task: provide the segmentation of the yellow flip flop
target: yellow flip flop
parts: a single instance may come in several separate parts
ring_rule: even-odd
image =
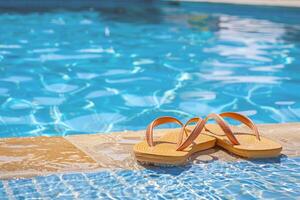
[[[251,119],[245,116],[238,113],[230,112],[220,113],[219,117],[222,119],[229,130],[226,135],[218,126],[210,124],[205,125],[205,129],[210,133],[217,138],[217,145],[239,156],[249,158],[260,158],[275,157],[279,156],[282,150],[282,146],[278,143],[272,140],[265,137],[260,136],[258,129]],[[233,132],[228,125],[224,120],[225,117],[233,119],[239,121],[244,124],[251,129],[253,133],[237,132],[233,133]]]
[[[187,125],[194,122],[201,121],[201,119],[197,118],[192,118],[184,125],[176,118],[166,116],[155,119],[148,127],[146,131],[146,140],[136,144],[133,149],[136,159],[140,162],[144,163],[148,163],[162,165],[180,165],[186,163],[191,154],[211,148],[215,146],[216,139],[209,135],[202,134],[197,137],[192,143],[182,150],[178,150],[178,147],[184,138],[187,131]],[[167,123],[176,123],[181,126],[181,130],[175,129],[170,129],[165,135],[158,139],[154,140],[153,137],[153,131],[154,127],[158,126]]]
[[[202,130],[204,126],[208,134],[214,136],[217,140],[217,145],[239,156],[247,158],[261,158],[274,157],[279,156],[282,149],[282,146],[276,142],[267,138],[260,136],[258,129],[251,119],[243,115],[237,113],[231,112],[227,112],[219,114],[211,114],[206,117],[202,122],[201,127],[195,127]],[[254,134],[245,133],[241,132],[237,133],[233,133],[233,132],[223,117],[227,117],[241,122],[251,129]],[[188,139],[187,142],[183,142],[179,149],[186,147],[195,136],[191,134]],[[210,119],[214,119],[218,125],[214,124],[205,124]]]

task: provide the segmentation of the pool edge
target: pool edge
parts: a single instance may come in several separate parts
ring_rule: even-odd
[[[138,165],[135,160],[132,150],[133,145],[144,138],[144,130],[139,131],[134,131],[116,132],[109,134],[100,134],[73,135],[62,137],[47,137],[43,136],[39,137],[21,138],[1,138],[0,141],[0,179],[21,178],[61,173],[74,172],[98,171],[104,169],[125,169],[136,170],[143,169],[143,166]],[[278,142],[283,146],[282,154],[291,157],[300,157],[300,123],[286,123],[284,124],[262,124],[258,125],[260,131],[263,135],[273,139]],[[217,160],[226,161],[237,161],[241,159],[226,152],[218,148],[214,148],[194,155],[192,160],[197,163],[202,162],[209,162]],[[155,133],[159,137],[170,129],[161,129]]]

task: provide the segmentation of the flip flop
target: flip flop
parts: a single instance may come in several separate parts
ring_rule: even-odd
[[[260,136],[258,129],[252,120],[245,116],[237,113],[231,112],[227,112],[219,114],[211,114],[207,116],[197,128],[202,130],[204,127],[208,134],[214,136],[217,140],[217,145],[227,150],[232,153],[242,157],[249,158],[263,158],[274,157],[279,156],[282,149],[282,146],[276,142],[267,138]],[[241,122],[251,129],[254,134],[239,132],[233,133],[233,132],[223,117],[227,117]],[[183,142],[179,149],[183,148],[190,143],[190,142],[195,136],[191,134],[187,141]],[[213,119],[217,122],[218,126],[214,124],[205,124],[209,119]]]
[[[176,118],[165,116],[167,117],[161,117],[156,119],[150,123],[146,131],[146,140],[136,144],[133,149],[136,159],[140,162],[148,164],[165,165],[178,165],[185,164],[190,156],[194,153],[205,150],[211,148],[215,146],[216,139],[209,135],[202,134],[198,137],[189,145],[185,148],[181,150],[176,150],[180,144],[187,136],[188,128],[187,130],[187,125],[202,120],[198,118],[193,118],[188,121],[185,125]],[[158,139],[153,140],[153,131],[154,127],[158,126],[167,123],[176,123],[180,125],[182,129],[170,129],[165,135]]]

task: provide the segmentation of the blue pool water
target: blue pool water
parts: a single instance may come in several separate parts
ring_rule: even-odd
[[[248,200],[261,199],[273,199],[290,200],[297,199],[300,195],[300,158],[282,158],[278,160],[260,161],[250,162],[246,161],[231,163],[224,163],[220,161],[206,164],[195,164],[181,168],[157,168],[138,171],[124,170],[117,170],[103,171],[95,173],[85,173],[54,175],[25,179],[0,181],[0,195],[3,195],[1,199],[60,199],[64,200],[71,199],[158,199],[240,199]]]
[[[1,1],[0,18],[0,131],[0,137],[9,137],[47,135],[59,135],[144,129],[149,122],[158,116],[167,115],[175,116],[183,120],[196,115],[204,116],[211,112],[238,111],[250,116],[258,123],[273,123],[299,121],[300,117],[300,9],[265,7],[254,7],[213,4],[174,3],[150,1],[130,3],[117,0],[114,6],[109,3],[96,3],[82,7],[77,4],[69,7],[61,5],[57,8],[46,0],[39,4],[18,6],[12,1]]]

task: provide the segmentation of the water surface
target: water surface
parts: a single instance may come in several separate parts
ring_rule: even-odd
[[[217,4],[169,3],[149,1],[135,4],[121,3],[114,5],[107,3],[81,8],[75,6],[67,7],[20,7],[13,9],[3,8],[0,12],[0,113],[0,137],[9,137],[47,135],[62,135],[80,133],[89,133],[144,129],[149,122],[158,116],[169,115],[185,120],[193,116],[204,116],[211,112],[236,111],[249,115],[256,123],[277,123],[299,121],[300,117],[300,67],[300,16],[300,9],[236,6]]]
[[[129,170],[110,170],[92,173],[62,174],[36,177],[31,179],[22,179],[16,180],[0,181],[0,196],[4,199],[61,199],[63,200],[70,199],[157,199],[161,200],[168,199],[203,199],[207,200],[232,199],[243,199],[247,200],[262,199],[269,199],[296,200],[300,195],[300,178],[299,174],[300,166],[300,158],[281,158],[277,159],[250,162],[244,161],[230,163],[218,161],[210,163],[195,163],[189,166],[176,168],[155,168],[135,171]]]

